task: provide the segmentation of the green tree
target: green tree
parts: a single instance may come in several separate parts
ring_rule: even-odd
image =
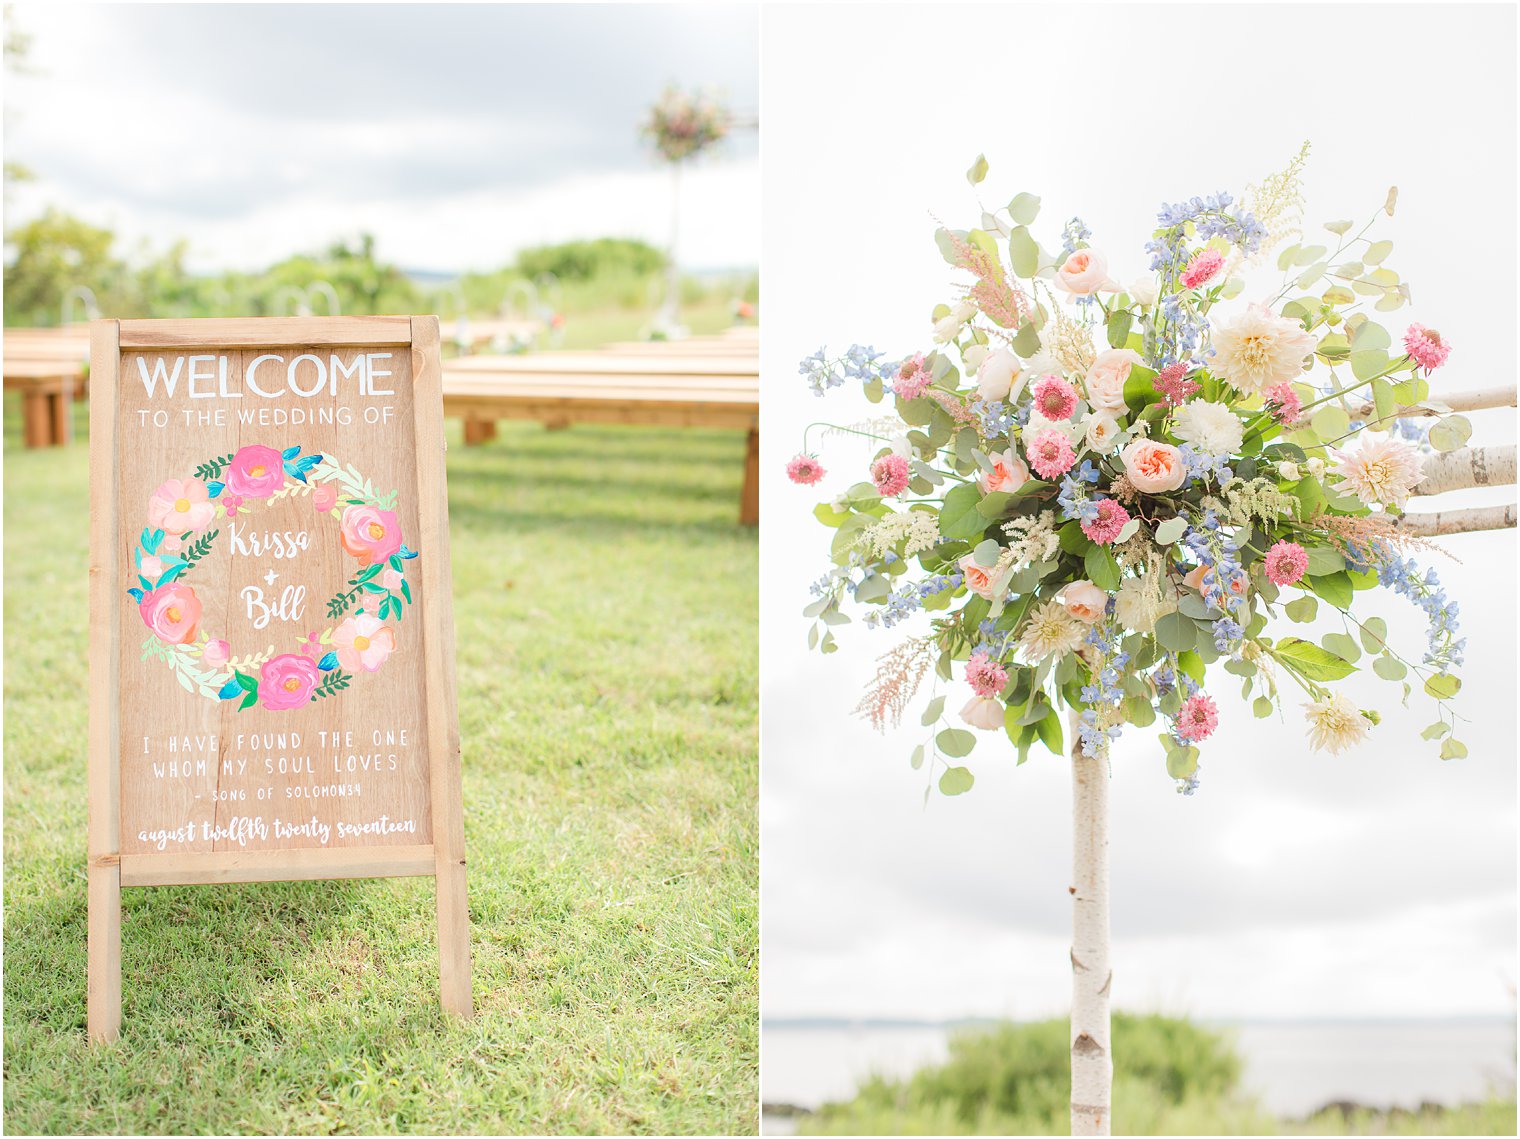
[[[4,273],[6,325],[55,325],[60,321],[63,296],[74,285],[85,285],[93,290],[103,312],[130,316],[136,292],[126,264],[112,253],[116,237],[111,230],[96,226],[51,207],[42,216],[17,227],[8,234],[9,255]]]

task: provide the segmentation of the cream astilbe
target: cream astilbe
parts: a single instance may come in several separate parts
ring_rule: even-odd
[[[1259,184],[1247,185],[1242,201],[1242,209],[1256,218],[1266,232],[1251,258],[1243,260],[1238,248],[1232,249],[1224,270],[1226,277],[1242,264],[1259,264],[1272,249],[1287,239],[1301,234],[1303,215],[1303,187],[1301,175],[1310,151],[1310,141],[1305,141],[1298,153],[1283,170],[1267,177]]]
[[[908,639],[878,658],[876,674],[854,712],[868,719],[877,730],[885,731],[888,726],[898,727],[904,712],[916,693],[938,650],[935,636],[930,635]]]
[[[1115,615],[1122,625],[1137,632],[1148,633],[1153,631],[1156,619],[1177,609],[1178,597],[1175,587],[1171,586],[1157,560],[1156,568],[1137,576],[1124,577],[1116,596]]]
[[[1048,322],[1040,335],[1042,347],[1054,357],[1067,375],[1085,374],[1096,357],[1090,329],[1067,314],[1051,292],[1047,308],[1050,314]]]
[[[1056,555],[1059,548],[1059,536],[1057,530],[1057,518],[1054,511],[1047,510],[1036,514],[1029,514],[1016,517],[1003,524],[1003,532],[1010,538],[1010,543],[998,560],[1001,567],[1004,559],[1008,559],[1008,567],[1048,560]]]
[[[874,558],[880,559],[890,552],[895,552],[899,542],[904,543],[902,557],[910,558],[938,544],[942,541],[935,514],[926,510],[910,510],[905,512],[889,514],[863,532],[857,543]]]
[[[1282,491],[1274,481],[1264,478],[1256,478],[1248,481],[1236,475],[1223,487],[1222,496],[1208,496],[1199,504],[1208,509],[1213,509],[1232,525],[1243,526],[1258,522],[1264,525],[1293,515],[1300,501],[1292,494]]]

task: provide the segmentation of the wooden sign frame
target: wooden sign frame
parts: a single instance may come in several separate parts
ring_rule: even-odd
[[[88,750],[88,1036],[95,1042],[118,1037],[121,1006],[121,889],[134,886],[380,877],[429,876],[435,877],[442,1006],[462,1018],[473,1015],[455,672],[438,322],[435,316],[95,321],[91,328],[90,415],[90,680]],[[122,565],[117,479],[121,466],[117,395],[123,352],[202,348],[210,350],[386,347],[410,352],[421,551],[422,631],[427,759],[432,840],[430,844],[274,850],[122,854],[120,737]]]

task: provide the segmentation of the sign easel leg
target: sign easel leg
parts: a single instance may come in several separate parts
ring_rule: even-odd
[[[88,870],[87,1009],[87,1032],[92,1043],[107,1043],[118,1038],[121,1015],[121,884],[119,860],[113,856],[92,860]]]
[[[462,855],[447,856],[440,850],[436,868],[436,885],[440,966],[441,1002],[445,1011],[466,1019],[473,1017],[470,945],[465,861]]]

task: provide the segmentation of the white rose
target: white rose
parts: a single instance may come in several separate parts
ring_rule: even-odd
[[[1280,476],[1287,481],[1297,481],[1301,476],[1299,469],[1296,463],[1290,460],[1286,460],[1278,463],[1277,467]]]
[[[965,349],[962,353],[962,360],[968,370],[973,372],[978,369],[991,350],[988,346],[980,344],[973,344]]]
[[[1023,390],[1025,379],[1018,360],[1012,352],[1006,349],[999,349],[988,354],[977,370],[978,392],[985,401],[1015,401]]]
[[[964,325],[977,311],[974,305],[967,302],[960,302],[950,306],[949,314],[934,323],[933,337],[937,343],[949,343],[958,337]]]
[[[1120,429],[1118,423],[1110,413],[1101,411],[1094,411],[1084,417],[1085,441],[1089,448],[1097,452],[1105,452],[1110,449]]]
[[[1307,465],[1310,475],[1316,478],[1322,478],[1325,470],[1325,463],[1323,459],[1316,457],[1308,459]]]
[[[1155,304],[1158,297],[1158,289],[1154,277],[1142,275],[1129,284],[1126,291],[1143,307],[1150,307]]]

